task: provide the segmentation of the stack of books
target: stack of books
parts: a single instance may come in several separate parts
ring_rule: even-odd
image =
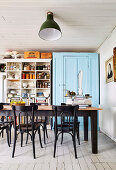
[[[36,100],[37,103],[46,103],[46,97],[37,97]]]
[[[74,98],[73,105],[79,105],[79,108],[85,108],[92,105],[91,98],[90,96],[77,96]]]

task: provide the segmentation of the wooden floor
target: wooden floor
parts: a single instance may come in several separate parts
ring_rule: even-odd
[[[89,169],[94,170],[96,169],[101,170],[105,169],[106,170],[116,170],[116,143],[102,133],[99,133],[99,153],[97,154],[91,154],[91,147],[90,136],[89,138],[89,142],[84,142],[83,139],[83,133],[81,133],[81,143],[80,147],[77,143],[77,149],[78,159],[75,159],[73,149],[72,141],[70,136],[65,134],[64,138],[64,142],[61,146],[60,141],[60,136],[58,142],[57,149],[56,158],[53,158],[53,153],[54,135],[53,131],[50,130],[48,131],[49,135],[49,140],[48,138],[47,143],[41,150],[38,139],[38,135],[36,135],[36,158],[37,159],[33,160],[31,140],[26,146],[24,138],[24,145],[21,149],[20,144],[20,136],[19,136],[16,148],[15,157],[16,158],[11,158],[12,148],[12,144],[10,148],[7,145],[6,141],[6,137],[2,138],[0,138],[0,170],[87,170]],[[43,141],[43,136],[42,139]]]

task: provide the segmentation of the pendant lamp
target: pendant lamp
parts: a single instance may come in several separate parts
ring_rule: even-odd
[[[39,32],[39,36],[41,39],[51,41],[59,39],[62,35],[61,30],[58,24],[54,21],[53,17],[53,13],[52,12],[48,12],[47,15],[47,19],[42,25]]]

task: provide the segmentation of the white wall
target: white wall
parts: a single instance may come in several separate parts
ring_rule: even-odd
[[[105,77],[105,61],[113,55],[113,48],[116,47],[116,28],[112,33],[110,37],[105,41],[99,49],[100,57],[100,103],[103,107],[103,111],[100,112],[100,129],[114,140],[116,141],[116,82],[111,82],[106,84]]]

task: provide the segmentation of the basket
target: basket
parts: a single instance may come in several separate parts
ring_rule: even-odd
[[[41,53],[41,58],[44,59],[51,59],[52,57],[52,53]]]
[[[26,51],[28,52],[24,52],[24,59],[39,59],[40,57],[40,52],[38,51]]]

